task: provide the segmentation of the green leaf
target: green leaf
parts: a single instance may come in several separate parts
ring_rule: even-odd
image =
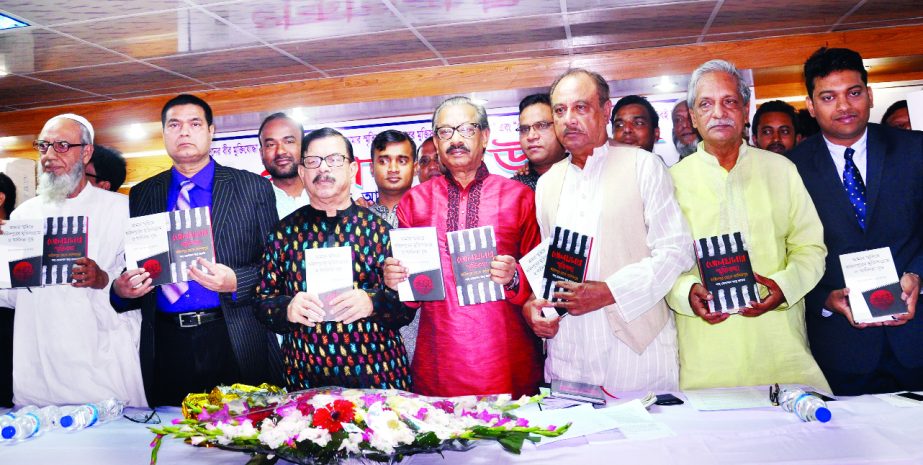
[[[504,449],[509,452],[520,455],[525,436],[521,435],[510,435],[503,437],[499,438],[499,442]]]

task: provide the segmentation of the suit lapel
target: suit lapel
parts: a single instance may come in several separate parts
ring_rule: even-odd
[[[867,179],[865,183],[867,192],[866,205],[866,222],[867,228],[871,219],[880,193],[884,166],[884,159],[887,152],[886,142],[875,125],[869,124],[867,133],[866,152],[867,167],[866,172]]]
[[[148,198],[147,210],[143,214],[149,214],[165,212],[168,210],[167,201],[168,192],[171,176],[171,170],[167,170],[154,177],[151,186],[151,194]]]
[[[232,181],[232,177],[229,169],[221,165],[216,163],[212,197],[212,219],[213,237],[218,238],[224,230],[224,226],[228,224],[234,198],[236,198],[236,190]],[[216,254],[219,254],[219,243],[216,238]]]
[[[821,192],[829,192],[830,194],[828,198],[832,206],[839,214],[847,219],[847,223],[858,232],[862,232],[847,194],[841,179],[841,174],[834,163],[824,138],[820,135],[814,139],[815,148],[811,152],[815,154],[814,163]]]

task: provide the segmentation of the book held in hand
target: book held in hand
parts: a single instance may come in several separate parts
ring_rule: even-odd
[[[553,294],[564,289],[554,285],[554,282],[566,281],[576,283],[584,283],[593,242],[592,237],[556,225],[550,238],[541,288],[541,297],[551,302],[558,302],[563,299],[554,298]],[[556,309],[559,315],[565,314],[566,310]]]
[[[3,234],[0,234],[0,289],[32,287],[40,287],[42,283],[42,266],[44,227],[44,221],[40,219],[26,219],[24,220],[7,220],[2,226]]]
[[[304,249],[305,261],[305,291],[316,293],[324,305],[325,313],[325,321],[333,321],[331,301],[340,295],[354,289],[352,250],[349,245],[334,247]]]
[[[72,273],[78,259],[86,256],[87,252],[88,230],[88,216],[68,216],[66,217],[50,217],[45,219],[44,241],[42,261],[42,285],[54,285],[69,284],[73,282]]]
[[[142,268],[149,273],[153,285],[157,285],[189,281],[188,268],[193,266],[204,272],[209,272],[197,263],[198,257],[215,263],[215,254],[209,206],[130,218],[126,230],[125,256],[127,268]]]
[[[746,245],[740,232],[698,239],[695,243],[699,269],[704,287],[712,294],[713,298],[708,304],[710,312],[736,313],[740,310],[748,307],[751,301],[761,302]]]
[[[503,286],[490,280],[490,264],[496,254],[496,240],[492,225],[447,233],[448,244],[456,286],[456,291],[459,305],[464,306],[502,300],[506,297]]]
[[[906,304],[901,298],[902,291],[893,258],[888,247],[840,255],[840,260],[846,287],[850,289],[849,302],[855,323],[872,323],[892,320],[894,314],[906,313]]]
[[[416,228],[404,228],[392,229],[390,233],[391,247],[394,258],[400,261],[402,266],[408,269],[408,279],[398,284],[398,292],[400,301],[437,301],[445,299],[445,292],[436,232],[435,227],[420,227]]]

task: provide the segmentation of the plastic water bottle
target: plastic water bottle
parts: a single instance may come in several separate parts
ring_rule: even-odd
[[[812,421],[817,421],[824,423],[830,420],[832,416],[824,401],[818,397],[803,390],[795,388],[783,388],[779,394],[779,402],[783,409],[790,412],[794,412],[798,418],[805,422]]]
[[[12,424],[15,419],[15,415],[11,412],[10,412],[0,416],[0,433],[2,433],[3,429]],[[6,442],[8,440],[4,438],[0,435],[0,443]]]
[[[48,406],[40,409],[34,406],[26,406],[19,410],[14,415],[14,420],[0,430],[0,435],[4,440],[19,441],[25,440],[40,435],[45,432],[54,428],[55,422],[59,415],[59,409],[55,406]]]
[[[59,425],[66,431],[77,431],[98,424],[105,423],[119,417],[124,407],[124,403],[115,399],[108,399],[101,402],[82,405],[62,414],[58,421]]]

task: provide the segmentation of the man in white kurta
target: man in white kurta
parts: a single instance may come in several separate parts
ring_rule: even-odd
[[[524,310],[524,316],[539,336],[548,337],[548,356],[545,367],[546,381],[556,379],[581,382],[614,390],[675,390],[678,386],[677,344],[674,323],[663,299],[677,276],[692,267],[691,238],[678,205],[673,196],[673,186],[666,168],[657,156],[635,147],[608,146],[606,128],[610,107],[605,81],[588,72],[580,70],[566,74],[551,88],[556,133],[570,154],[540,178],[536,192],[537,215],[543,238],[551,235],[556,225],[594,237],[585,282],[579,285],[566,285],[569,290],[560,294],[567,302],[555,305],[569,312],[561,319],[542,317],[538,308],[548,304],[540,299],[533,300]]]
[[[86,163],[93,148],[77,146],[80,142],[92,144],[92,133],[79,127],[84,123],[64,117],[56,117],[48,122],[39,139],[51,142],[67,141],[71,147],[61,154],[48,145],[40,158],[40,184],[58,175],[53,169],[63,169],[77,181],[67,198],[52,200],[52,196],[40,195],[25,202],[12,213],[11,220],[65,216],[88,216],[87,258],[79,273],[75,267],[74,278],[79,281],[91,275],[102,287],[82,283],[0,291],[0,307],[15,307],[13,351],[13,382],[14,402],[19,405],[77,404],[115,398],[136,406],[146,406],[138,355],[140,312],[117,314],[109,304],[109,287],[124,267],[124,233],[129,214],[126,196],[99,189],[88,184],[79,163]]]

